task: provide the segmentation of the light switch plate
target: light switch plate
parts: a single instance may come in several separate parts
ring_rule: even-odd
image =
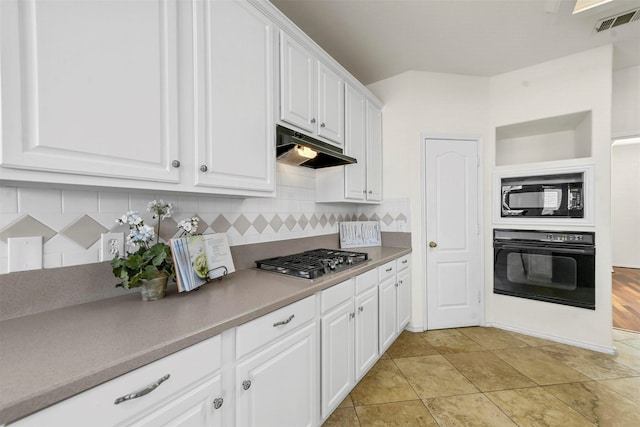
[[[13,272],[40,269],[43,267],[43,240],[42,236],[34,236],[32,237],[26,237],[8,238],[8,271]]]

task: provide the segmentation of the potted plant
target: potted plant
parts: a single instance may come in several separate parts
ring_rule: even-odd
[[[153,213],[153,218],[157,220],[157,231],[152,227],[145,224],[141,216],[135,211],[129,211],[124,215],[116,220],[117,224],[128,225],[129,231],[126,241],[127,251],[122,257],[117,253],[111,262],[113,273],[120,281],[116,286],[128,289],[142,286],[141,293],[143,301],[151,301],[160,299],[165,296],[168,279],[174,275],[174,267],[170,248],[167,244],[159,242],[159,228],[162,220],[171,216],[172,204],[154,200],[148,204],[147,210]]]

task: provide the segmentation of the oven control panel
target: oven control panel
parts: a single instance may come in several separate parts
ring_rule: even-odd
[[[524,230],[494,229],[494,241],[510,241],[533,242],[546,242],[566,244],[591,245],[595,245],[595,233],[589,232],[571,231],[573,232],[558,231]]]
[[[564,234],[548,233],[545,240],[553,242],[584,242],[585,240],[583,235],[579,234]]]

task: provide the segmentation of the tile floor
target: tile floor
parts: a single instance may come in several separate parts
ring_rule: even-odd
[[[613,356],[494,328],[472,327],[412,333],[405,331],[325,422],[324,426],[590,426],[640,426],[640,334],[613,330],[619,355]]]

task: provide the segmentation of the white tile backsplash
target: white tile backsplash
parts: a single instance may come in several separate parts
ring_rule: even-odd
[[[98,192],[99,202],[99,213],[109,213],[114,214],[117,216],[125,212],[129,209],[129,197],[128,193],[110,192]]]
[[[18,193],[19,209],[20,213],[31,212],[36,212],[39,214],[58,214],[62,212],[62,190],[49,189],[27,188],[20,188]]]
[[[98,202],[99,196],[95,191],[62,190],[62,212],[67,213],[76,213],[97,212],[99,208]]]
[[[18,193],[17,188],[11,187],[0,187],[0,214],[18,214]]]
[[[311,169],[278,164],[276,198],[240,198],[144,193],[131,193],[114,190],[110,191],[43,189],[15,187],[0,187],[1,204],[0,215],[0,233],[14,231],[11,226],[25,216],[29,215],[54,230],[56,234],[44,244],[43,267],[48,268],[98,262],[100,246],[99,235],[95,236],[96,242],[86,250],[72,240],[59,233],[85,213],[108,230],[116,229],[115,220],[129,210],[137,210],[149,225],[154,224],[146,207],[150,201],[161,199],[174,205],[172,218],[176,222],[197,214],[207,226],[207,233],[212,231],[211,225],[222,215],[231,225],[227,232],[230,245],[239,245],[337,233],[339,220],[350,220],[364,215],[370,219],[374,214],[382,219],[386,214],[389,225],[381,221],[383,231],[410,231],[409,199],[386,200],[380,205],[315,204],[315,171]],[[0,240],[0,274],[7,273],[7,244]],[[242,220],[237,224],[242,233],[233,225],[242,214],[251,226]],[[402,227],[396,219],[401,214],[408,219]],[[255,228],[260,224],[261,232]]]

